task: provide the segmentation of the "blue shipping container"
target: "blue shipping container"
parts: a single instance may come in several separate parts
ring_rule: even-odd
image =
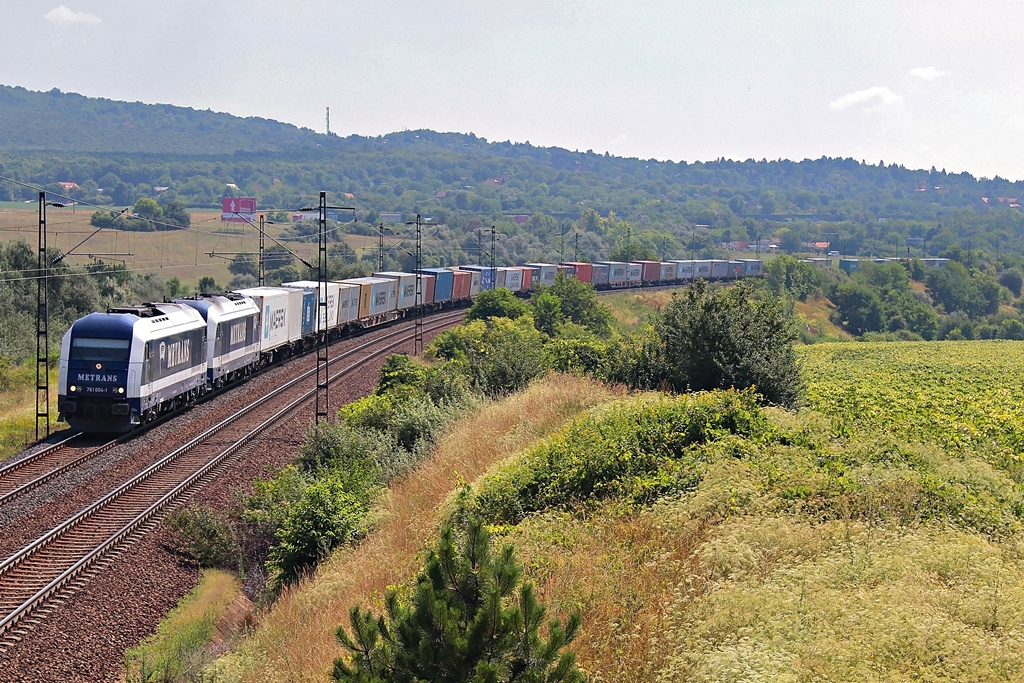
[[[434,299],[435,302],[443,302],[451,300],[454,280],[454,276],[452,271],[444,268],[425,268],[415,272],[432,275],[436,278],[435,284]]]
[[[315,332],[316,323],[316,319],[315,315],[318,303],[317,298],[317,290],[311,289],[303,288],[302,323],[302,335],[305,336]]]
[[[489,267],[474,265],[470,265],[466,266],[460,266],[460,269],[475,271],[481,273],[481,291],[486,290],[493,289],[494,277],[496,272],[496,268],[493,269]]]

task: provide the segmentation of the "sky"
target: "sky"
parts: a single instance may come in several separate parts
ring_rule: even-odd
[[[375,136],[405,129],[470,132],[496,142],[507,140],[629,157],[684,160],[840,157],[1024,180],[1024,0],[747,1],[623,0],[519,0],[515,2],[377,0],[65,0],[0,0],[4,40],[0,44],[0,83],[36,90],[58,89],[95,97],[177,105],[279,120],[323,132],[328,106],[332,133]]]

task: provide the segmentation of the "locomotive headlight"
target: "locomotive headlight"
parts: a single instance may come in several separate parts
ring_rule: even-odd
[[[72,393],[77,391],[77,386],[75,385],[70,385],[69,390]]]
[[[117,393],[122,394],[126,393],[125,392],[125,388],[123,387],[118,387],[117,392]]]

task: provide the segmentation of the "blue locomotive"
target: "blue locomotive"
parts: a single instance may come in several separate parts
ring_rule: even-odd
[[[189,306],[172,302],[114,308],[105,313],[93,313],[75,322],[62,339],[58,389],[58,411],[73,428],[88,432],[125,432],[164,413],[196,400],[207,389],[207,324],[200,312]]]

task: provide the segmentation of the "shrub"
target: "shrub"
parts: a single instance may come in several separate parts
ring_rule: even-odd
[[[553,340],[547,347],[550,368],[563,372],[584,375],[599,375],[604,368],[607,360],[608,350],[604,343],[594,340],[557,338]]]
[[[655,323],[665,351],[665,378],[676,391],[694,391],[752,387],[769,403],[790,407],[795,406],[801,398],[802,384],[793,344],[797,337],[793,319],[776,297],[753,302],[749,285],[741,283],[729,288],[712,289],[699,280],[670,302]]]
[[[423,387],[428,371],[425,367],[416,363],[405,354],[393,354],[388,357],[379,372],[379,377],[375,393],[382,394],[398,391],[404,391],[420,389]]]
[[[366,491],[356,492],[347,490],[344,481],[331,475],[317,480],[305,489],[302,496],[292,507],[277,534],[278,543],[270,553],[269,564],[276,573],[275,584],[279,587],[295,581],[337,547],[358,537],[363,531],[369,509],[369,497]]]
[[[482,516],[493,523],[517,523],[527,514],[551,508],[570,508],[609,498],[644,504],[670,491],[690,490],[701,481],[708,456],[698,447],[732,434],[746,437],[767,435],[770,429],[752,391],[738,392],[728,391],[692,396],[670,397],[650,396],[620,401],[598,411],[584,414],[567,428],[482,480],[476,498]]]
[[[189,507],[175,509],[167,516],[167,524],[175,538],[177,545],[193,557],[201,567],[228,567],[238,559],[238,544],[235,532],[226,516],[222,515],[207,507]]]
[[[310,429],[300,449],[299,463],[308,471],[331,470],[346,478],[352,488],[361,487],[372,487],[384,481],[380,464],[390,460],[397,445],[388,433],[373,429],[354,427],[346,423],[342,424],[323,423]]]
[[[541,333],[536,330],[529,315],[513,321],[505,318],[491,318],[486,322],[474,321],[443,333],[436,338],[426,350],[429,357],[450,361],[466,376],[470,384],[490,396],[500,396],[513,393],[525,387],[530,381],[546,372],[547,368]]]
[[[584,326],[594,333],[600,336],[606,336],[610,334],[612,317],[610,309],[598,301],[595,289],[590,285],[559,273],[554,284],[549,291],[559,300],[561,313],[573,323]]]
[[[646,390],[656,389],[663,383],[666,372],[664,349],[661,339],[653,327],[646,326],[632,334],[622,337],[619,342],[609,346],[606,377],[609,381],[620,383],[635,389]]]
[[[466,321],[485,320],[493,317],[515,319],[529,313],[529,307],[527,303],[519,299],[509,290],[501,288],[481,291],[466,314]]]

